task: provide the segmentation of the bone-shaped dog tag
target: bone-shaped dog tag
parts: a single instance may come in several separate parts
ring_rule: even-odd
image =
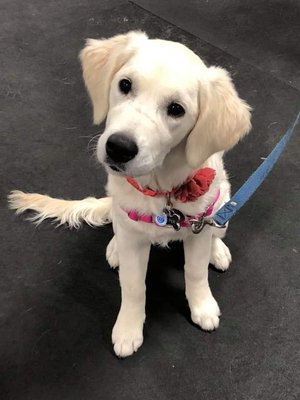
[[[166,208],[165,207],[164,212],[167,216],[167,225],[171,225],[176,231],[179,231],[181,227],[181,223],[185,218],[184,214],[180,211],[176,209],[170,208]]]

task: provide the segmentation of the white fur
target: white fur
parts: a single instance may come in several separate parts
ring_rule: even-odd
[[[76,227],[83,221],[96,226],[112,221],[115,234],[107,248],[106,258],[113,268],[119,266],[122,301],[120,311],[112,335],[115,353],[121,357],[129,356],[140,347],[143,341],[143,325],[145,318],[145,279],[151,242],[166,246],[170,241],[182,240],[184,245],[186,294],[193,322],[206,330],[216,329],[219,324],[220,310],[210,290],[208,282],[208,263],[213,263],[219,270],[227,270],[231,261],[231,254],[221,239],[226,232],[208,226],[198,235],[193,234],[189,228],[183,228],[177,232],[170,228],[161,228],[154,225],[130,220],[123,209],[134,209],[141,213],[158,215],[166,204],[166,198],[145,196],[129,185],[124,177],[133,175],[141,186],[166,191],[181,185],[194,171],[201,167],[215,168],[216,176],[208,192],[195,202],[181,203],[172,199],[173,205],[188,216],[203,212],[213,201],[219,188],[222,193],[215,207],[215,212],[230,196],[230,187],[222,160],[223,152],[236,144],[250,129],[250,107],[238,97],[228,73],[221,68],[207,67],[198,56],[181,44],[159,40],[149,40],[145,34],[137,32],[101,40],[89,40],[80,57],[82,62],[84,79],[93,104],[95,122],[99,123],[107,116],[105,131],[98,141],[97,156],[109,174],[107,188],[110,197],[102,199],[87,198],[81,201],[66,201],[35,194],[26,194],[18,191],[12,192],[9,198],[11,208],[16,209],[18,214],[30,208],[36,211],[35,221],[40,222],[46,218],[54,218],[61,223]],[[139,150],[137,155],[116,172],[107,159],[105,146],[108,138],[115,132],[122,132],[136,142]],[[174,101],[181,104],[185,110],[185,115],[180,118],[171,118],[166,112],[168,104]],[[132,91],[126,96],[119,91],[118,82],[125,78],[132,80]]]

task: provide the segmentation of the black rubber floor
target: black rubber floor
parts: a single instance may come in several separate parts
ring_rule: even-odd
[[[91,110],[81,77],[77,55],[86,37],[103,37],[134,29],[146,30],[150,36],[179,41],[191,47],[210,64],[220,65],[230,70],[240,93],[253,107],[253,129],[251,134],[226,157],[226,164],[235,190],[269,152],[294,118],[300,108],[299,77],[299,2],[295,1],[165,1],[66,0],[42,2],[38,0],[2,0],[0,17],[1,35],[1,138],[0,147],[1,189],[0,340],[0,398],[4,400],[67,400],[145,399],[230,400],[293,400],[299,397],[299,272],[300,190],[299,129],[272,173],[262,187],[232,222],[226,240],[233,254],[233,264],[227,273],[210,270],[211,289],[223,310],[220,328],[210,335],[192,326],[184,293],[182,248],[178,243],[169,250],[153,249],[147,281],[147,315],[144,346],[132,357],[121,361],[113,355],[110,337],[120,302],[120,293],[117,273],[110,270],[105,260],[105,248],[111,236],[111,227],[97,230],[85,227],[78,231],[70,231],[64,228],[55,229],[50,222],[36,228],[23,217],[17,217],[6,208],[6,194],[13,189],[35,191],[65,198],[81,198],[89,195],[104,196],[105,175],[94,159],[90,140],[100,129],[92,126]]]

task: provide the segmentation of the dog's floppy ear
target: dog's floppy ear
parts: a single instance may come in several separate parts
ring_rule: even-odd
[[[202,76],[200,84],[199,93],[200,110],[198,119],[188,138],[186,148],[186,155],[188,163],[193,167],[198,167],[210,156],[218,151],[227,150],[233,147],[244,135],[248,133],[251,127],[250,116],[250,106],[238,96],[230,77],[227,71],[218,67],[211,67],[206,70],[205,77]]]
[[[147,37],[145,33],[132,31],[126,34],[115,36],[111,38],[98,40],[94,39],[88,39],[85,47],[80,53],[80,58],[82,65],[84,81],[93,104],[94,123],[99,125],[104,119],[108,111],[110,83],[115,73],[128,61],[135,51]]]

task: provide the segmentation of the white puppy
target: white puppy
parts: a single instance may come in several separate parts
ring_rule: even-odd
[[[46,218],[54,218],[62,224],[78,227],[82,221],[98,226],[112,221],[115,235],[107,247],[107,260],[112,267],[119,266],[122,301],[120,311],[112,333],[115,354],[122,357],[129,356],[139,348],[143,341],[143,326],[145,318],[145,279],[151,242],[166,245],[169,241],[182,240],[185,254],[185,273],[186,295],[190,308],[193,322],[208,331],[218,327],[220,313],[218,305],[211,292],[208,281],[208,265],[210,261],[217,269],[226,270],[231,260],[229,249],[222,241],[226,229],[219,229],[206,225],[200,234],[193,233],[193,224],[213,215],[230,196],[230,187],[222,161],[223,151],[233,147],[250,129],[250,107],[239,98],[226,70],[216,67],[207,67],[195,53],[179,43],[161,40],[149,40],[145,34],[140,32],[129,33],[102,40],[89,40],[80,55],[85,83],[93,104],[94,121],[97,125],[106,118],[106,127],[97,144],[97,156],[108,172],[107,197],[102,199],[89,198],[79,201],[67,201],[36,194],[27,194],[17,191],[10,193],[10,207],[20,213],[28,209],[36,210],[35,221],[40,222]],[[213,177],[202,180],[195,190],[193,177],[200,168],[200,174],[208,171]]]

